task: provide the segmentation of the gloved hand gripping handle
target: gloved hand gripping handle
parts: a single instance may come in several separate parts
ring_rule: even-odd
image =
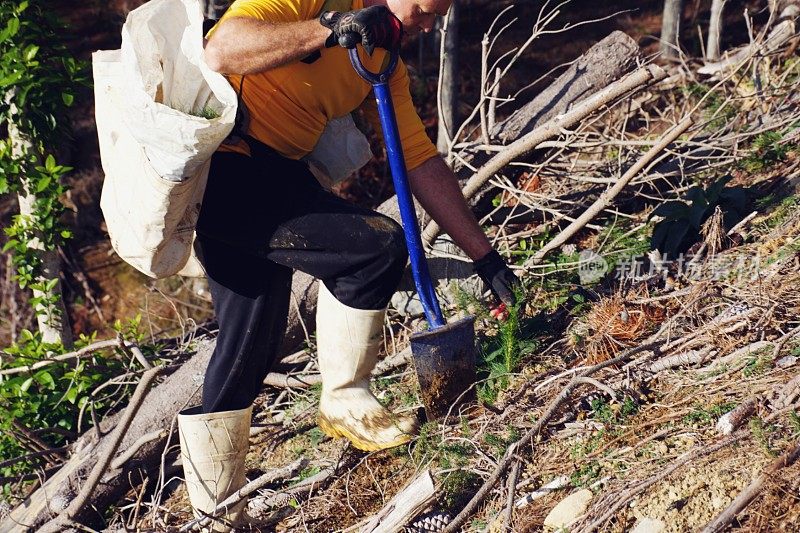
[[[390,60],[386,69],[378,73],[371,72],[365,68],[360,59],[356,48],[350,48],[349,55],[352,65],[358,74],[366,81],[372,85],[377,105],[392,176],[397,197],[414,280],[431,330],[446,325],[443,317],[426,262],[410,188],[392,100],[388,82],[397,65],[400,53],[396,50],[391,51]]]

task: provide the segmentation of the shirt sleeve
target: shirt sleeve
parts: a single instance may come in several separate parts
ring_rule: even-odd
[[[409,87],[410,83],[407,70],[402,61],[398,61],[398,65],[389,82],[396,118],[407,170],[411,170],[419,166],[429,159],[438,155],[438,151],[426,132],[423,124],[416,110],[412,100]],[[360,107],[367,119],[383,141],[383,135],[374,95],[371,91]]]
[[[236,0],[228,9],[220,21],[233,17],[243,17],[278,23],[283,22],[297,22],[314,18],[322,3],[318,0]]]

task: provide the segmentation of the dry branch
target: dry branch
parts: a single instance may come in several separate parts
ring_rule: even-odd
[[[56,533],[64,529],[65,521],[73,521],[88,502],[90,497],[108,468],[117,450],[150,389],[151,385],[164,369],[162,365],[146,371],[137,386],[126,410],[98,461],[94,466],[86,481],[77,496],[59,516],[44,525],[38,532],[43,533]]]
[[[602,193],[598,199],[580,216],[546,245],[534,254],[530,260],[530,264],[538,264],[544,259],[545,255],[563,244],[573,236],[604,209],[610,205],[613,200],[625,187],[631,180],[649,164],[665,149],[692,125],[694,119],[690,116],[685,118],[676,126],[664,134],[656,144],[652,147],[631,167],[626,171],[614,185]]]
[[[120,341],[116,339],[99,341],[82,348],[78,350],[44,359],[33,364],[20,367],[9,368],[0,370],[0,376],[13,375],[23,373],[29,373],[57,362],[61,362],[73,359],[79,359],[91,355],[96,352],[101,350],[120,346]]]
[[[257,478],[249,482],[229,496],[223,502],[219,503],[213,511],[209,515],[192,521],[182,526],[179,531],[183,532],[192,530],[207,525],[216,517],[233,507],[253,493],[266,485],[293,475],[302,468],[304,468],[308,461],[303,458],[301,458],[285,466],[268,471]]]
[[[560,134],[562,129],[571,127],[597,110],[622,96],[643,86],[666,78],[666,73],[657,65],[649,65],[634,72],[593,95],[562,114],[555,117],[511,144],[503,151],[499,153],[472,175],[463,190],[464,197],[468,199],[477,193],[486,183],[511,162],[535,149],[539,144]],[[423,240],[429,246],[439,233],[440,227],[432,220],[423,231]]]

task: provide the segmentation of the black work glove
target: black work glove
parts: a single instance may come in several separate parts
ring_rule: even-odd
[[[497,251],[493,250],[479,260],[473,263],[475,271],[498,299],[508,307],[512,307],[516,303],[516,299],[514,291],[520,287],[520,281],[507,265]]]
[[[392,50],[399,48],[403,33],[402,25],[399,19],[393,15],[387,7],[380,5],[348,12],[325,11],[321,15],[319,20],[322,25],[333,31],[326,41],[325,46],[330,47],[337,45],[347,48],[353,48],[360,42],[370,56],[376,47]]]

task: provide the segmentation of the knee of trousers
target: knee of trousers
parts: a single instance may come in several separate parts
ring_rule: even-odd
[[[390,218],[381,215],[374,221],[370,221],[370,226],[375,228],[379,251],[382,260],[396,267],[404,267],[408,259],[408,254],[404,232],[402,226]]]

